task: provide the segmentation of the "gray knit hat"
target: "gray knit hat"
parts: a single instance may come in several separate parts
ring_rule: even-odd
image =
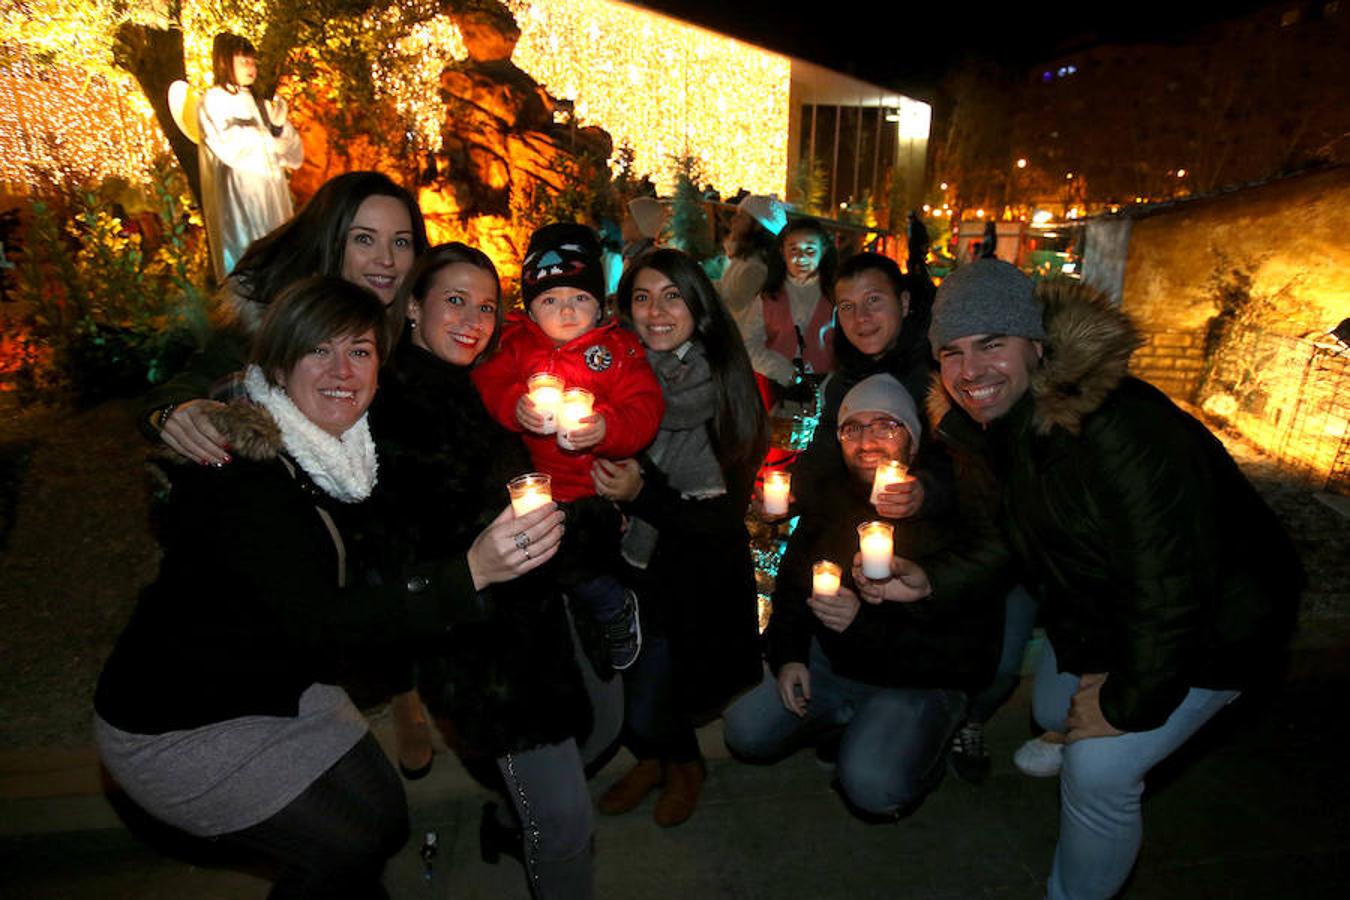
[[[862,412],[880,412],[891,416],[909,431],[911,438],[911,454],[917,451],[922,431],[916,405],[911,395],[895,377],[889,374],[877,374],[862,380],[846,393],[838,410],[837,421],[841,426],[852,416]]]
[[[1041,306],[1034,298],[1032,281],[1012,264],[995,259],[978,259],[956,269],[938,286],[928,338],[935,355],[951,341],[972,335],[994,334],[1026,337],[1035,340],[1045,340]]]

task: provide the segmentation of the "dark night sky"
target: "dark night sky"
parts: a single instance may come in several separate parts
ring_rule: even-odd
[[[645,0],[640,4],[751,42],[919,96],[929,95],[946,68],[960,61],[968,51],[1012,64],[1028,64],[1054,54],[1058,48],[1096,39],[1118,41],[1165,40],[1183,36],[1198,25],[1216,18],[1212,4],[1165,2],[1158,0],[1092,3],[1045,0],[1039,3],[967,4],[898,0],[882,3],[801,3],[766,0]],[[1269,0],[1230,0],[1222,7],[1223,15],[1237,15],[1269,4]]]

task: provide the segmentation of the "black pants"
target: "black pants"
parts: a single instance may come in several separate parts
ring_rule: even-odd
[[[292,802],[270,818],[252,827],[221,836],[220,840],[261,853],[281,864],[283,869],[269,896],[273,900],[296,898],[333,898],[337,900],[362,900],[388,897],[380,882],[385,862],[407,842],[409,830],[406,798],[397,774],[373,736],[368,733],[345,755]]]

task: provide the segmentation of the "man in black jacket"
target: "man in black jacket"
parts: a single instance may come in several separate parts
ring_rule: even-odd
[[[1002,607],[988,595],[940,605],[860,602],[850,564],[859,545],[857,525],[881,518],[870,499],[875,470],[885,460],[911,461],[922,432],[913,399],[892,375],[879,374],[863,380],[846,395],[839,409],[839,448],[849,475],[800,519],[779,568],[767,638],[767,655],[772,674],[725,713],[725,742],[736,756],[751,761],[773,761],[804,745],[840,735],[837,772],[839,787],[853,810],[888,820],[914,807],[940,779],[950,738],[964,716],[968,691],[982,687],[994,672],[1002,630]],[[913,517],[891,521],[896,548],[909,555],[934,552],[948,541],[952,531],[949,521]],[[843,583],[833,597],[813,592],[812,563],[828,559],[842,567]]]
[[[1008,571],[1043,590],[1042,616],[1050,640],[1037,675],[1033,713],[1044,728],[1068,733],[1062,756],[1060,837],[1046,891],[1051,900],[1111,897],[1127,879],[1142,841],[1141,799],[1145,774],[1253,682],[1267,676],[1301,584],[1301,569],[1286,534],[1218,441],[1156,389],[1127,375],[1128,359],[1141,340],[1123,312],[1079,284],[1043,284],[1038,291],[1013,265],[981,259],[956,270],[939,288],[929,337],[940,363],[942,389],[929,397],[929,414],[955,455],[967,545],[914,562],[896,558],[891,581],[864,584],[864,598],[942,605]]]

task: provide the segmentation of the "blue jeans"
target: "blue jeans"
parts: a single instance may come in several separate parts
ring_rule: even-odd
[[[940,780],[947,747],[965,712],[966,696],[957,690],[880,687],[836,675],[816,640],[812,641],[809,660],[810,696],[806,714],[801,718],[785,707],[779,695],[776,677],[767,674],[761,684],[734,704],[724,715],[726,746],[739,758],[755,762],[770,762],[843,727],[836,774],[846,799],[858,809],[877,815],[891,815],[919,801]]]
[[[1117,893],[1132,870],[1142,842],[1141,798],[1146,774],[1199,730],[1213,716],[1238,696],[1238,691],[1192,688],[1163,725],[1154,730],[1078,741],[1065,747],[1060,778],[1061,811],[1059,839],[1047,888],[1048,900],[1106,900]],[[1059,673],[1053,647],[1047,642],[1036,676],[1032,708],[1038,724],[1050,731],[1063,731],[1071,697],[1078,688],[1079,674]]]
[[[1001,656],[995,676],[989,685],[971,697],[968,718],[972,723],[986,724],[1007,700],[1020,683],[1026,646],[1033,633],[1038,607],[1037,600],[1020,584],[1013,587],[1005,597],[1005,621]]]

